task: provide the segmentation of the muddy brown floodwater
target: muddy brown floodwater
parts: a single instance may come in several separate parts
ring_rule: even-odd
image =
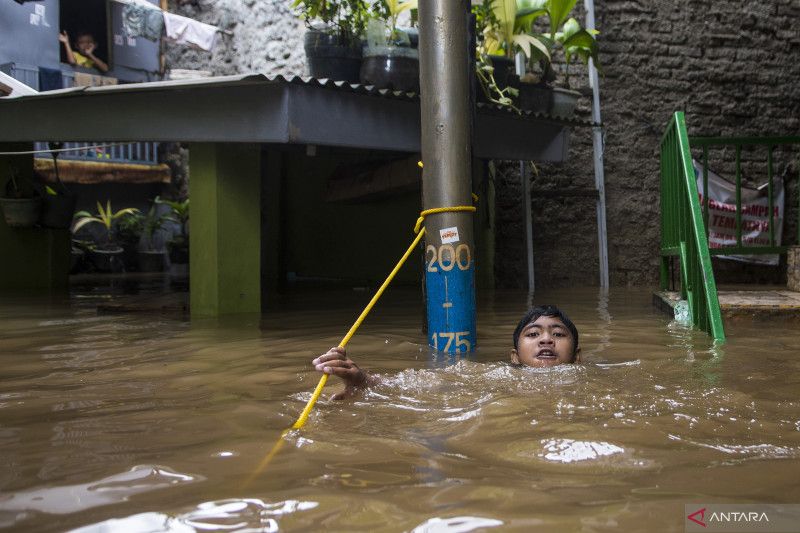
[[[347,353],[363,367],[384,377],[381,384],[356,401],[320,401],[303,430],[290,433],[279,455],[247,486],[246,481],[284,429],[295,420],[320,377],[309,365],[311,359],[339,342],[371,294],[359,291],[299,291],[283,295],[265,315],[221,321],[197,321],[154,315],[97,315],[96,304],[106,296],[77,288],[67,303],[8,297],[0,301],[0,527],[23,531],[492,531],[684,531],[684,503],[800,503],[800,334],[790,322],[739,322],[727,325],[728,342],[715,347],[705,334],[678,325],[652,308],[650,291],[575,289],[536,293],[533,302],[560,304],[578,326],[585,364],[544,370],[512,368],[507,363],[512,331],[529,302],[523,292],[492,292],[479,295],[479,350],[459,361],[432,352],[420,330],[422,307],[418,290],[391,288],[350,343]],[[333,377],[324,397],[342,387]]]

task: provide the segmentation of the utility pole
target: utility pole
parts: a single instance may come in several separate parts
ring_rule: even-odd
[[[423,209],[462,206],[471,206],[471,114],[468,41],[466,22],[470,5],[468,0],[426,0],[419,3],[421,114],[421,141],[423,166]],[[446,212],[428,215],[425,221],[425,277],[427,302],[428,342],[435,349],[449,353],[468,352],[476,348],[475,275],[475,254],[473,230],[473,214],[469,212]]]

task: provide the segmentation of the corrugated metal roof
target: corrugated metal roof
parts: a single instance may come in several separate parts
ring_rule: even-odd
[[[117,93],[155,91],[170,88],[188,88],[219,87],[267,84],[300,85],[316,87],[370,96],[410,101],[420,100],[418,93],[401,91],[360,84],[308,77],[279,75],[269,76],[258,73],[199,78],[89,87],[76,87],[39,93],[34,95],[23,95],[14,98],[34,99],[60,97],[66,95],[72,95],[100,93]],[[477,106],[480,111],[503,114],[541,121],[549,121],[579,127],[585,127],[594,125],[591,121],[574,118],[566,119],[531,111],[523,111],[519,114],[507,107],[495,104],[479,102]]]

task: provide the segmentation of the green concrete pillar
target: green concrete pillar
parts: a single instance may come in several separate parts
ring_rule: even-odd
[[[190,145],[189,165],[190,171],[191,220],[190,235],[190,283],[191,313],[193,317],[211,317],[241,313],[261,313],[260,274],[261,221],[260,214],[260,147],[256,145],[198,143]]]
[[[13,228],[6,225],[4,218],[0,217],[0,291],[7,293],[12,290],[23,289],[65,290],[68,286],[68,275],[70,259],[70,231],[39,228]],[[10,170],[13,166],[18,172],[21,179],[30,185],[33,179],[33,155],[15,155],[13,156],[0,156],[0,195],[6,195],[5,188],[10,176]],[[27,151],[32,149],[31,144],[0,144],[0,152],[19,151]]]

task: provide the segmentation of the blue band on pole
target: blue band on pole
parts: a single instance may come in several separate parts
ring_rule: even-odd
[[[439,351],[448,353],[469,352],[475,349],[477,340],[476,333],[474,265],[469,248],[466,244],[457,245],[443,244],[438,248],[428,244],[426,256],[426,275],[428,338],[429,345]]]

